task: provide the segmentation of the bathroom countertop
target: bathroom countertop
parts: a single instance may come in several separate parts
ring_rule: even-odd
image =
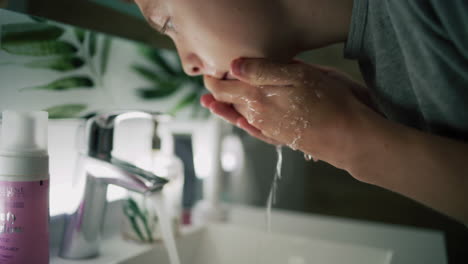
[[[140,245],[132,242],[126,241],[121,239],[119,235],[113,236],[115,237],[110,237],[103,241],[103,247],[102,245],[99,258],[93,258],[82,260],[72,260],[64,259],[57,257],[57,251],[53,250],[51,253],[51,259],[50,264],[89,264],[114,264],[119,263],[127,258],[141,254],[151,249],[152,247],[148,245]]]
[[[411,264],[415,263],[436,264],[446,264],[447,260],[443,233],[435,230],[421,229],[404,226],[391,225],[373,222],[361,221],[332,217],[279,210],[275,209],[272,213],[271,224],[272,231],[278,233],[348,243],[380,248],[392,251],[392,264]],[[118,218],[116,212],[108,218],[107,231],[99,259],[93,259],[80,261],[64,260],[56,257],[56,250],[52,250],[51,264],[74,264],[83,263],[106,264],[119,263],[123,260],[144,253],[152,248],[148,245],[140,245],[122,240],[118,234]],[[266,229],[266,213],[265,208],[259,208],[235,205],[229,206],[228,223],[251,228]],[[114,227],[114,236],[109,227]],[[111,206],[116,210],[120,206]]]

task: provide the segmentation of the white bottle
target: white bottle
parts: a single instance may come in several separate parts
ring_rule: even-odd
[[[48,116],[47,112],[28,112],[4,111],[2,115],[2,129],[0,151],[0,264],[22,264],[27,263],[44,264],[49,263],[49,175],[47,145],[47,122]]]

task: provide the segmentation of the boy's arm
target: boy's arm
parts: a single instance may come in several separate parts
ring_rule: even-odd
[[[202,98],[203,105],[232,123],[242,128],[260,139],[266,138],[290,146],[348,171],[359,180],[386,188],[402,194],[464,222],[468,223],[468,152],[468,144],[418,131],[386,119],[374,111],[354,94],[356,83],[342,75],[329,69],[301,63],[279,64],[263,59],[240,59],[233,62],[232,69],[237,81],[230,80],[226,81],[205,77],[205,85],[213,93]]]
[[[368,130],[360,129],[360,138],[364,143],[355,147],[359,152],[358,159],[350,165],[349,170],[355,177],[364,181],[384,187],[412,198],[462,221],[468,224],[468,144],[463,142],[426,133],[391,122],[377,116],[373,116],[364,122]],[[467,69],[468,65],[467,61],[468,55],[465,48],[468,43],[467,33],[468,33],[467,21],[468,1],[456,0],[450,2],[433,0],[429,1],[388,1],[389,16],[404,56],[414,92],[425,102],[419,106],[430,117],[427,121],[433,126],[433,131],[445,132],[436,125],[438,120],[443,120],[445,125],[460,131],[459,138],[466,129],[466,104],[468,97],[466,86],[468,78]]]
[[[355,131],[361,139],[357,144],[356,148],[359,153],[348,168],[349,172],[355,177],[360,180],[386,188],[402,194],[468,224],[468,144],[454,140],[419,131],[387,120],[376,114],[369,111],[366,115],[365,121],[361,127]]]

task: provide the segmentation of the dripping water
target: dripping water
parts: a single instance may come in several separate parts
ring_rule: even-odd
[[[267,202],[267,209],[266,214],[267,220],[267,231],[271,233],[271,211],[272,207],[276,202],[276,195],[278,182],[281,178],[282,158],[282,147],[283,146],[280,145],[276,146],[277,157],[277,161],[275,174],[271,186]]]

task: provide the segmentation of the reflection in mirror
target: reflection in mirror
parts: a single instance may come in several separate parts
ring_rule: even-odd
[[[204,91],[202,79],[189,77],[183,71],[175,51],[164,49],[158,49],[136,42],[33,16],[0,9],[0,78],[2,82],[0,101],[2,108],[28,110],[46,109],[52,118],[70,118],[83,116],[97,110],[133,108],[163,112],[188,118],[202,118],[207,116],[207,111],[199,107],[199,98]]]

